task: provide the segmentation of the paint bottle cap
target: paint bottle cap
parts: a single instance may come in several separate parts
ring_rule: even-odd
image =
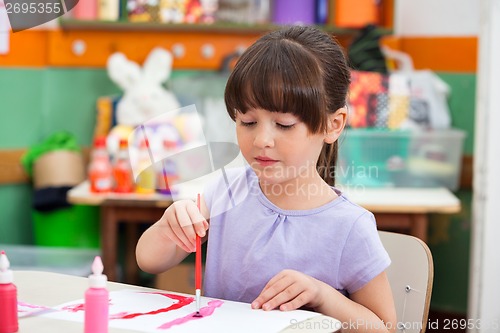
[[[0,284],[9,284],[13,282],[13,274],[12,270],[8,269],[10,268],[10,263],[5,253],[6,252],[2,250],[0,254]]]
[[[100,256],[96,256],[93,262],[92,267],[92,272],[94,273],[89,276],[89,284],[91,288],[106,288],[107,278],[107,276],[103,274],[103,266],[102,261]]]

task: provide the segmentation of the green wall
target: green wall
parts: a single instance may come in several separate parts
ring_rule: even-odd
[[[27,147],[42,140],[55,131],[64,130],[69,131],[75,135],[79,144],[85,145],[89,144],[93,133],[93,128],[95,121],[95,99],[101,95],[117,93],[119,89],[108,79],[105,70],[91,69],[10,69],[0,69],[0,95],[2,120],[0,124],[0,148],[22,148]]]
[[[473,151],[474,125],[475,110],[476,76],[475,74],[442,73],[442,72],[437,75],[450,86],[451,90],[449,101],[449,105],[452,121],[452,126],[463,130],[466,132],[467,136],[464,143],[464,155],[472,155]]]
[[[112,82],[108,79],[105,71],[98,69],[61,69],[45,68],[39,69],[1,68],[0,73],[0,149],[25,148],[39,142],[56,131],[65,130],[74,134],[79,145],[90,145],[95,119],[95,101],[98,96],[115,93],[119,91]],[[0,243],[17,244],[31,244],[33,240],[32,212],[31,203],[32,189],[30,184],[0,186]]]
[[[430,217],[429,237],[428,243],[432,253],[434,261],[434,286],[431,301],[431,308],[442,311],[460,314],[465,314],[467,309],[467,299],[468,295],[470,247],[471,213],[471,209],[472,191],[461,190],[455,193],[462,203],[462,211],[457,214],[449,215],[437,214]]]
[[[469,276],[470,231],[472,222],[471,208],[472,204],[472,191],[468,189],[461,189],[454,194],[461,200],[462,210],[457,214],[438,214],[430,216],[430,222],[428,244],[434,257],[434,284],[431,305],[432,309],[460,314],[465,314],[467,309],[467,303]],[[453,127],[464,130],[467,134],[464,144],[464,155],[473,155],[474,121],[476,78],[476,74],[437,73],[451,88],[449,103]]]

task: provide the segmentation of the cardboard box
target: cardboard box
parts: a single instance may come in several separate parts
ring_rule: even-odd
[[[37,189],[46,187],[73,186],[85,181],[84,161],[81,153],[67,150],[56,150],[47,153],[38,158],[34,164],[33,175],[33,180],[34,188]]]

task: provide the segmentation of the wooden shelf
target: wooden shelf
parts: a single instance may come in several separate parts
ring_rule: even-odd
[[[131,31],[149,31],[172,32],[178,32],[187,33],[191,32],[211,34],[262,34],[279,27],[272,25],[259,25],[233,24],[224,24],[220,23],[214,24],[187,24],[181,23],[177,24],[171,23],[139,22],[113,21],[94,21],[72,20],[65,19],[60,21],[61,30],[82,30]]]
[[[270,31],[279,29],[280,25],[268,24],[254,24],[232,23],[197,24],[175,23],[139,22],[115,21],[91,21],[67,19],[60,19],[60,26],[62,30],[82,30],[131,31],[149,31],[176,32],[187,33],[192,32],[210,34],[214,34],[259,35]],[[329,32],[337,36],[350,36],[354,35],[359,31],[356,29],[347,29],[332,27],[334,26],[325,25],[316,27]]]
[[[172,51],[176,47],[183,47],[184,55],[174,57],[173,68],[178,69],[219,69],[222,61],[226,56],[250,45],[262,35],[281,27],[273,24],[261,24],[257,25],[228,23],[200,24],[167,24],[147,22],[103,21],[89,21],[60,19],[60,30],[52,33],[49,50],[49,65],[54,66],[104,67],[107,59],[113,52],[122,52],[130,59],[139,63],[143,62],[152,48],[158,46]],[[322,29],[336,36],[341,44],[347,45],[359,31],[355,29],[337,29],[331,26],[318,26]],[[74,44],[77,41],[86,45],[83,53],[77,55],[74,51]],[[209,51],[207,56],[207,47]]]

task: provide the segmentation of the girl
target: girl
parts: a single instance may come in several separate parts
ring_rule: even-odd
[[[137,246],[137,260],[141,269],[153,273],[165,271],[182,261],[195,247],[196,234],[208,239],[204,292],[205,296],[251,303],[252,308],[266,310],[277,309],[285,311],[306,307],[340,320],[347,331],[366,332],[388,332],[396,329],[393,299],[385,272],[390,260],[379,239],[374,218],[371,213],[349,201],[334,185],[334,168],[337,152],[337,141],[346,123],[346,97],[350,80],[350,73],[341,48],[328,34],[311,27],[293,26],[269,33],[247,49],[236,65],[226,85],[225,100],[228,113],[235,122],[238,142],[242,155],[250,166],[227,173],[227,181],[216,181],[205,189],[200,212],[193,201],[187,200],[177,201],[167,209],[161,219],[142,235]]]

